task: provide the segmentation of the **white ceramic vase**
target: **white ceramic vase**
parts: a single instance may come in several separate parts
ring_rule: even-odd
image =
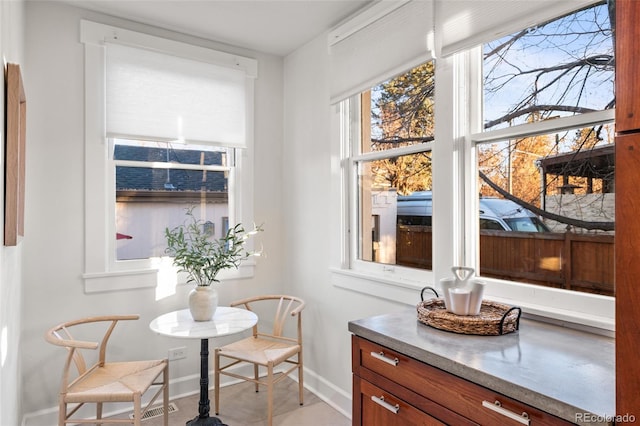
[[[197,286],[191,290],[188,296],[188,305],[192,316],[195,321],[208,321],[212,319],[218,305],[218,294],[217,289],[213,288],[210,284],[209,286]]]

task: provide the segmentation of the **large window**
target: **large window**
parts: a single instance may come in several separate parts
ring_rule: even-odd
[[[192,207],[212,235],[219,236],[233,223],[254,221],[250,210],[252,193],[252,135],[253,81],[256,76],[257,64],[255,60],[83,20],[80,34],[85,45],[86,93],[86,244],[85,283],[87,291],[101,291],[146,286],[157,286],[162,278],[158,271],[171,263],[164,253],[164,231],[183,222],[186,209]],[[248,264],[236,271],[230,271],[222,278],[251,275],[252,265]]]
[[[336,275],[336,285],[399,301],[415,302],[424,285],[438,286],[439,279],[452,275],[451,266],[471,266],[487,284],[485,297],[522,307],[528,313],[609,329],[613,327],[613,301],[614,178],[613,143],[614,71],[612,15],[616,6],[611,2],[558,0],[542,7],[537,2],[437,2],[433,27],[442,47],[436,60],[405,72],[342,103],[342,140],[351,141],[343,153],[351,172],[344,193],[350,221],[345,221],[345,250],[350,255]]]
[[[510,230],[481,229],[479,237],[479,268],[482,276],[516,281],[561,289],[611,296],[615,294],[613,267],[614,215],[614,179],[615,167],[613,151],[614,62],[613,35],[608,4],[597,4],[535,27],[527,28],[483,45],[483,135],[477,135],[478,189],[481,211],[485,200],[511,207],[491,210],[495,215],[507,218],[530,217],[543,223],[544,227],[516,235]]]

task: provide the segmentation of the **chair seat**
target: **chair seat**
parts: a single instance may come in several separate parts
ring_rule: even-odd
[[[284,343],[268,339],[249,337],[247,338],[227,345],[219,349],[220,355],[231,358],[238,359],[252,363],[266,366],[270,363],[277,364],[300,352],[300,345]]]
[[[130,402],[134,400],[134,394],[143,394],[152,384],[165,367],[166,360],[151,360],[149,361],[119,362],[107,363],[102,366],[88,372],[69,387],[65,400],[69,402]]]

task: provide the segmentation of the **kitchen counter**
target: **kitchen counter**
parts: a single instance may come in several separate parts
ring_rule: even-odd
[[[418,360],[574,423],[594,425],[611,425],[615,414],[615,340],[611,338],[541,322],[521,318],[519,331],[501,336],[481,336],[465,335],[439,330],[418,322],[415,308],[401,312],[377,316],[349,322],[348,329],[354,334],[397,351]]]

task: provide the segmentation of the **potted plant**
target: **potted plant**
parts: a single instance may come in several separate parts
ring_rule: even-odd
[[[206,230],[204,221],[197,219],[194,214],[194,207],[189,207],[186,212],[186,218],[184,223],[172,229],[166,228],[165,233],[167,244],[165,253],[172,257],[174,265],[182,272],[186,272],[188,277],[187,282],[196,284],[189,294],[189,307],[195,321],[207,321],[212,318],[217,306],[217,290],[212,285],[219,282],[217,275],[223,269],[240,267],[241,262],[252,256],[256,256],[260,253],[248,251],[245,246],[247,239],[258,232],[262,231],[261,226],[255,226],[247,232],[242,224],[238,224],[228,230],[225,235],[218,239],[213,238],[210,232]]]

